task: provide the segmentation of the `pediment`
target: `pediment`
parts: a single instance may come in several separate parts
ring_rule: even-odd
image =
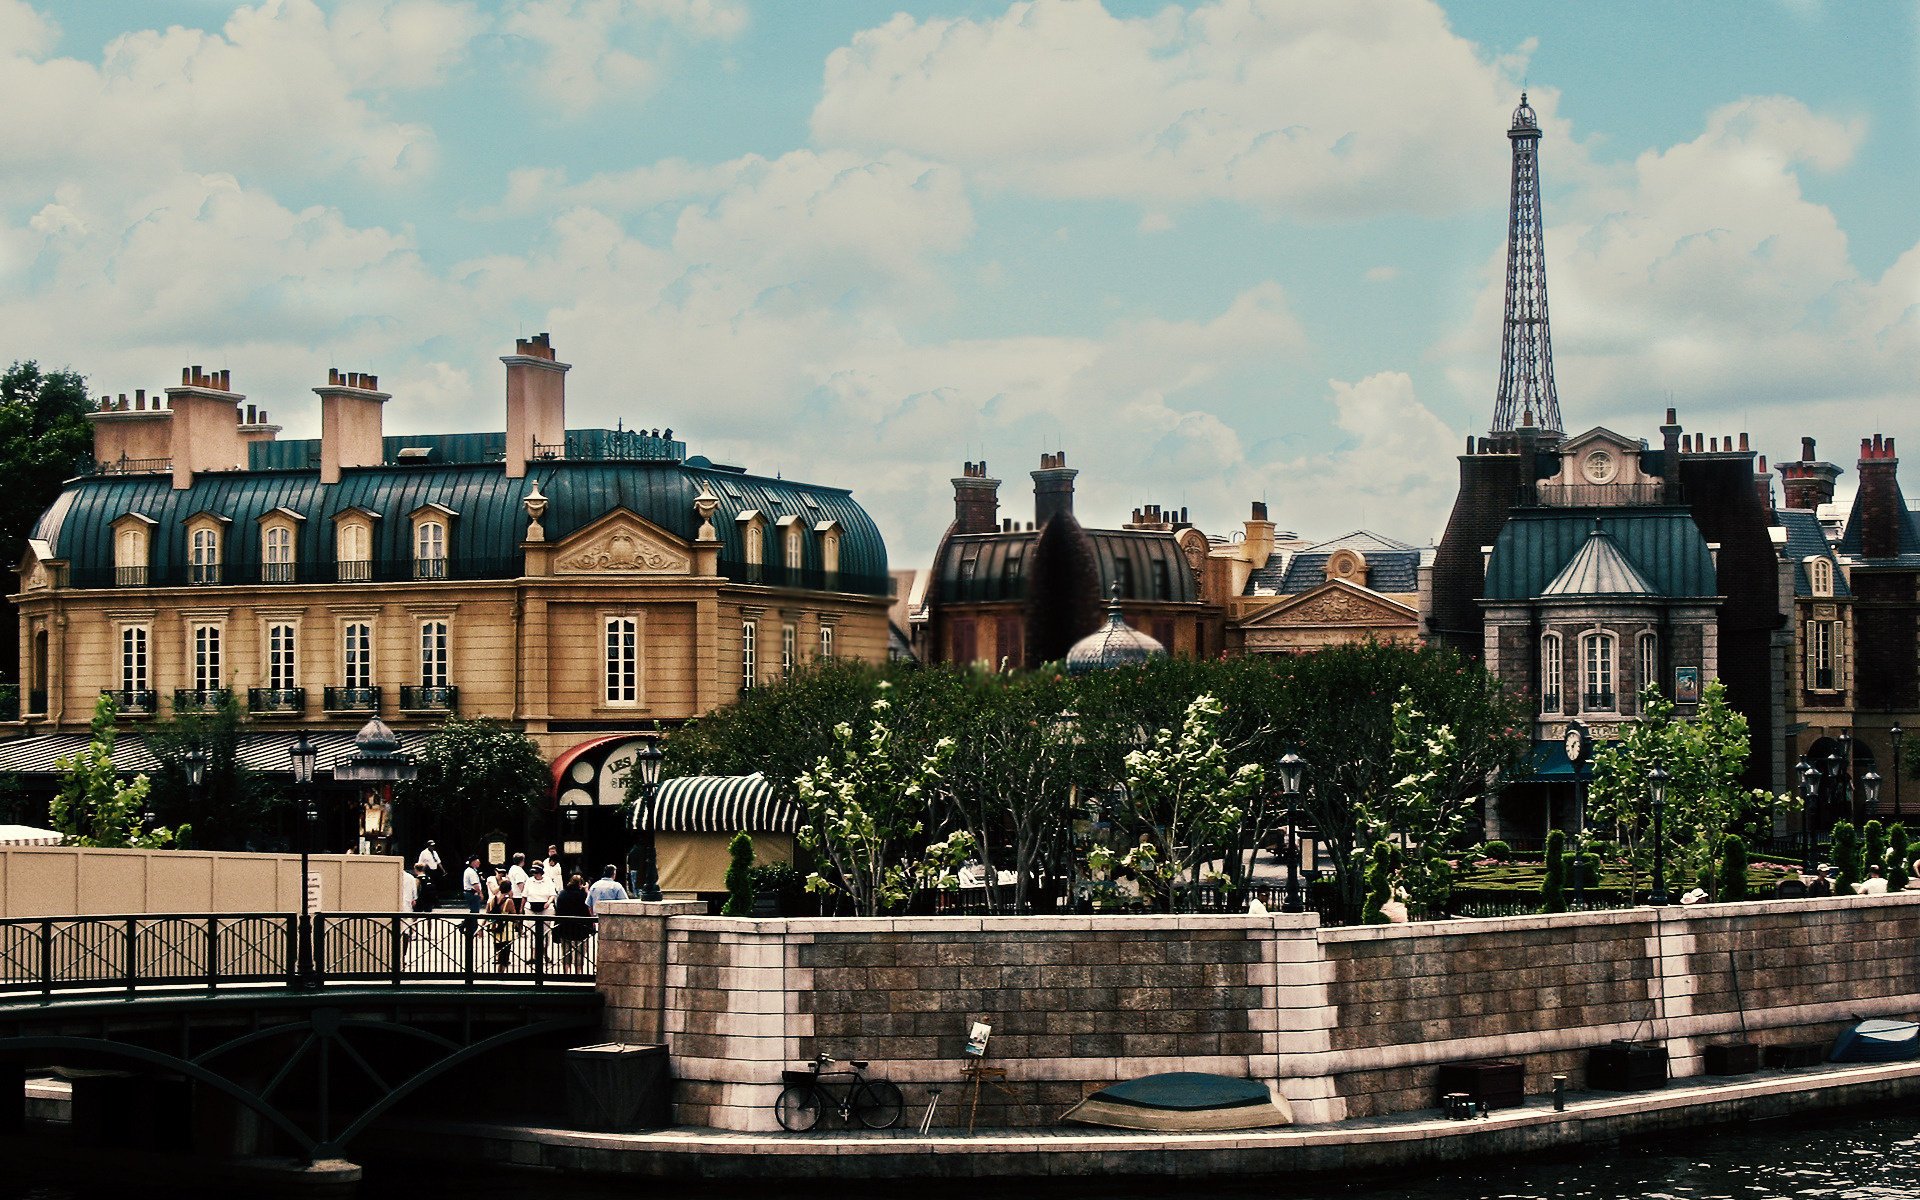
[[[626,509],[617,509],[559,542],[554,559],[556,574],[688,574],[691,569],[690,549],[680,539]]]
[[[1376,627],[1387,625],[1418,625],[1418,613],[1414,608],[1369,589],[1335,579],[1296,595],[1277,598],[1275,602],[1251,614],[1239,623],[1243,629],[1338,625],[1343,626]]]
[[[1623,451],[1637,453],[1642,447],[1640,440],[1619,433],[1603,426],[1596,426],[1563,442],[1561,447],[1564,453],[1576,454],[1590,447],[1602,445]]]

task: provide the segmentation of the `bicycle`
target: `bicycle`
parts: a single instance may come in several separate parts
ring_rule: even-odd
[[[868,1129],[890,1129],[899,1122],[903,1109],[902,1091],[890,1081],[866,1079],[863,1073],[870,1064],[865,1060],[848,1060],[848,1070],[828,1070],[837,1060],[823,1053],[805,1070],[781,1072],[785,1086],[773,1105],[781,1128],[793,1133],[813,1130],[825,1108],[832,1108],[848,1126],[857,1121]]]

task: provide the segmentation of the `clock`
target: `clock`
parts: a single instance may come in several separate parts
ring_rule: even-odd
[[[1571,763],[1578,764],[1583,760],[1588,751],[1587,733],[1583,725],[1576,723],[1570,723],[1564,736],[1564,742],[1567,758]]]

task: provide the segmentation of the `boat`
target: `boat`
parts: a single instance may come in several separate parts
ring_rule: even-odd
[[[1839,1034],[1829,1056],[1830,1062],[1865,1063],[1902,1061],[1920,1057],[1920,1023],[1878,1018],[1859,1021]]]
[[[1156,1132],[1184,1132],[1253,1129],[1291,1125],[1292,1117],[1288,1102],[1257,1081],[1197,1072],[1177,1072],[1152,1075],[1115,1084],[1093,1093],[1064,1115],[1064,1120],[1083,1124]]]

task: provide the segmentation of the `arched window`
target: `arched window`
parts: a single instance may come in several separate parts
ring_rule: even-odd
[[[1611,633],[1596,632],[1586,635],[1583,641],[1583,662],[1585,689],[1583,700],[1583,711],[1597,711],[1610,712],[1618,710],[1615,689],[1616,638]]]
[[[1815,597],[1826,597],[1833,595],[1834,585],[1832,561],[1824,557],[1811,557],[1806,562],[1811,592]]]
[[[1664,682],[1660,664],[1660,657],[1658,636],[1652,632],[1641,633],[1638,639],[1638,663],[1639,671],[1638,686],[1643,689],[1651,686],[1664,692]]]
[[[804,564],[804,547],[803,532],[798,522],[788,525],[784,533],[784,560],[786,568],[790,571],[799,571]]]
[[[821,554],[823,571],[830,577],[836,574],[840,568],[841,535],[838,528],[830,527],[821,533]]]
[[[444,522],[436,519],[422,519],[415,526],[414,575],[416,579],[447,579],[447,530]]]
[[[288,525],[276,524],[265,527],[262,536],[262,582],[292,582],[294,578],[293,531]]]
[[[1541,711],[1545,713],[1558,713],[1562,711],[1563,679],[1563,644],[1560,634],[1548,633],[1542,637],[1540,645],[1540,677]]]
[[[220,534],[218,529],[210,526],[202,526],[192,530],[190,536],[190,568],[189,583],[196,585],[219,584],[221,571]]]
[[[363,510],[354,509],[336,518],[335,537],[335,578],[341,582],[365,582],[371,580],[372,517]]]
[[[150,538],[149,531],[142,518],[131,516],[122,519],[114,540],[116,586],[131,587],[145,586],[148,581],[148,573]]]

